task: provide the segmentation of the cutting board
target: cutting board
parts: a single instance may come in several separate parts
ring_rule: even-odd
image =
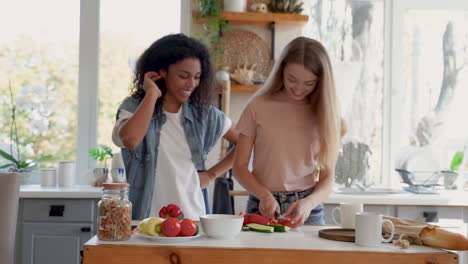
[[[335,228],[331,228],[333,229],[323,229],[319,230],[319,237],[331,240],[341,241],[348,242],[354,242],[355,240],[355,230],[353,229]]]

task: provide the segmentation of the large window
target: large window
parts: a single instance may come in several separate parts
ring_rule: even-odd
[[[400,36],[393,50],[392,55],[400,66],[396,67],[392,70],[394,77],[394,86],[398,89],[392,103],[398,110],[392,112],[394,120],[391,132],[394,149],[393,155],[396,159],[406,146],[413,146],[429,148],[435,150],[439,157],[440,169],[449,169],[451,159],[455,152],[464,149],[468,142],[468,124],[463,121],[468,110],[466,99],[468,95],[468,1],[416,1],[395,1],[396,19],[401,23],[395,29],[395,35]]]
[[[348,130],[336,168],[336,183],[349,186],[356,180],[364,184],[382,183],[382,132],[384,77],[384,1],[314,0],[310,4],[309,14],[311,18],[305,29],[306,35],[322,42],[327,49],[332,60],[339,99],[343,117],[347,124]]]
[[[33,1],[19,0],[9,1],[6,8],[3,3],[0,12],[0,143],[1,149],[7,152],[13,151],[13,155],[17,158],[19,148],[21,160],[38,158],[44,155],[53,155],[56,160],[76,160],[76,146],[78,75],[78,49],[80,4],[79,0],[71,1],[49,0]],[[9,147],[17,141],[10,138],[10,133],[12,126],[12,99],[16,109],[16,120],[18,135],[18,147]]]
[[[468,2],[463,0],[311,0],[306,9],[311,18],[305,29],[305,34],[321,41],[327,49],[334,63],[335,78],[343,115],[348,125],[348,133],[345,139],[336,170],[336,183],[343,185],[352,185],[354,179],[366,184],[399,185],[400,177],[395,171],[395,162],[404,150],[411,146],[430,148],[438,155],[441,169],[448,169],[453,152],[464,149],[468,142],[468,125],[463,120],[468,107],[465,101],[468,96],[468,29]]]
[[[10,138],[11,120],[11,101],[9,85],[11,83],[16,113],[19,151],[23,159],[28,158],[33,159],[45,155],[53,155],[54,159],[47,163],[42,163],[41,166],[57,166],[58,160],[74,160],[77,164],[77,184],[86,184],[90,182],[89,168],[94,166],[87,150],[97,144],[106,144],[117,150],[111,141],[111,131],[118,105],[128,95],[134,63],[142,51],[158,38],[169,33],[179,33],[181,28],[187,28],[188,19],[181,16],[181,9],[185,9],[188,15],[188,4],[183,1],[143,0],[130,1],[120,0],[78,0],[70,1],[48,0],[35,1],[31,0],[20,0],[5,2],[0,10],[0,116],[0,148],[17,156],[18,151]],[[0,158],[0,166],[5,163]]]
[[[150,0],[138,0],[134,1],[118,0],[102,0],[100,10],[100,22],[99,77],[99,110],[98,133],[98,143],[107,145],[118,151],[116,146],[112,143],[111,134],[115,119],[117,108],[124,98],[130,94],[130,87],[134,65],[139,55],[157,39],[170,33],[179,33],[181,21],[180,10],[180,1]]]

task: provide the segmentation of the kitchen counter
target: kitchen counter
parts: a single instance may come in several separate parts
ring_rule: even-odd
[[[100,199],[102,195],[102,187],[93,187],[89,185],[77,185],[70,187],[42,187],[39,185],[21,185],[19,198],[43,198],[47,199],[51,198],[62,199],[60,198],[69,199],[67,198],[76,199]]]
[[[325,204],[338,204],[341,202],[354,202],[372,205],[421,205],[444,206],[451,206],[468,207],[468,192],[464,191],[442,191],[438,194],[419,194],[409,193],[387,194],[344,194],[332,193],[325,202]],[[21,185],[20,190],[20,198],[65,198],[100,199],[102,194],[102,187],[94,187],[87,185],[76,185],[72,187],[42,187],[39,185]]]
[[[269,234],[254,232],[242,232],[233,240],[221,240],[211,239],[203,235],[195,239],[175,244],[168,244],[150,240],[134,235],[130,240],[117,242],[101,241],[95,236],[84,245],[84,264],[105,263],[226,263],[307,263],[312,261],[316,263],[385,263],[400,264],[415,263],[458,263],[458,255],[452,252],[423,246],[412,245],[405,250],[388,243],[384,243],[379,247],[359,247],[353,243],[335,241],[319,238],[318,231],[323,228],[331,228],[326,226],[303,226],[285,233],[273,233]]]
[[[417,205],[440,206],[451,206],[468,207],[468,192],[464,191],[449,191],[443,190],[438,194],[416,194],[407,192],[392,194],[346,194],[332,193],[324,203],[329,204],[338,204],[341,202],[352,202],[361,203],[369,205]]]

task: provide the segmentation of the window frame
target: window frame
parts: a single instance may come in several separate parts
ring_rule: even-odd
[[[385,0],[386,5],[388,3],[391,8],[389,23],[390,31],[389,39],[385,40],[389,47],[385,49],[385,59],[390,59],[384,65],[390,64],[388,69],[385,72],[389,80],[386,87],[384,87],[384,106],[388,112],[384,114],[384,142],[387,144],[383,146],[385,154],[383,161],[387,167],[383,169],[383,175],[387,186],[393,186],[398,185],[400,181],[398,175],[394,169],[394,162],[399,152],[399,147],[404,140],[400,132],[402,128],[399,124],[402,113],[398,107],[399,103],[403,101],[405,85],[404,74],[405,68],[403,52],[404,44],[404,37],[405,12],[409,9],[449,9],[464,10],[468,11],[468,2],[464,0],[446,0],[442,1],[438,0]]]
[[[79,48],[78,105],[78,122],[77,129],[76,180],[76,184],[89,184],[92,176],[88,173],[90,169],[96,167],[96,161],[91,158],[88,153],[88,149],[97,147],[98,127],[99,107],[99,46],[100,24],[100,1],[92,0],[80,0],[80,25]],[[183,14],[190,14],[190,1],[181,0],[180,10],[181,18],[180,32],[189,35],[190,31],[191,16]]]

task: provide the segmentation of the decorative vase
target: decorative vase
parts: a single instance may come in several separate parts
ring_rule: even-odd
[[[439,173],[441,173],[444,180],[444,185],[445,189],[449,190],[453,190],[457,189],[457,183],[458,173],[453,171],[442,171]]]
[[[224,6],[223,10],[229,12],[246,12],[246,0],[224,0]]]
[[[18,211],[20,180],[19,174],[15,173],[0,173],[0,198],[2,202],[2,218],[0,227],[0,231],[2,235],[0,238],[0,254],[2,263],[13,263],[15,248],[15,242],[16,230]]]

